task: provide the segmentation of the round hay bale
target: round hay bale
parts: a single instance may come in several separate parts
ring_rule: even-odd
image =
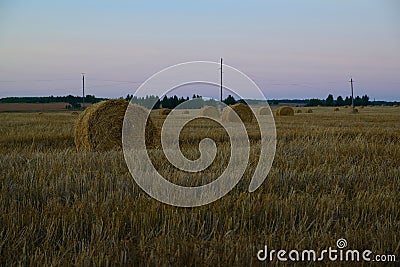
[[[358,113],[359,112],[357,108],[355,108],[353,112],[354,113]]]
[[[39,112],[38,115],[43,115],[43,112]]]
[[[129,102],[118,98],[118,100],[108,100],[97,103],[88,107],[85,111],[80,114],[75,130],[75,142],[77,150],[98,151],[104,151],[122,148],[122,130],[125,113]],[[146,144],[150,144],[154,142],[154,138],[156,133],[156,129],[149,116],[146,126]],[[135,105],[131,108],[136,116],[146,117],[146,112],[144,108],[138,105]]]
[[[219,110],[215,107],[211,106],[204,106],[200,111],[200,115],[204,116],[208,116],[214,118],[219,118],[220,114]]]
[[[159,115],[169,115],[171,111],[171,109],[165,108],[161,108],[159,111]]]
[[[283,106],[281,107],[276,111],[276,115],[279,116],[294,116],[294,109],[291,107],[287,106]]]
[[[300,110],[296,110],[296,113],[302,113],[302,110],[298,109]]]
[[[241,122],[235,119],[236,118],[238,117],[234,116],[234,112],[237,114],[243,123],[250,123],[255,120],[254,114],[249,106],[241,103],[240,103],[229,106],[232,109],[225,108],[223,109],[222,114],[222,121],[229,122]]]
[[[398,105],[393,105],[393,107],[398,107]]]
[[[363,106],[358,107],[361,109],[362,109],[365,107]]]
[[[72,115],[79,115],[79,113],[75,111],[70,114]]]
[[[339,111],[339,108],[335,108],[334,111]]]
[[[260,107],[259,109],[258,107],[257,114],[258,115],[270,115],[271,113],[270,109],[267,107]]]
[[[346,106],[345,104],[344,108],[348,108],[347,104]]]
[[[311,109],[309,109],[305,112],[308,113],[313,113],[313,110]]]

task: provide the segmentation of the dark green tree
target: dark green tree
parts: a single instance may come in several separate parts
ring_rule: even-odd
[[[334,106],[334,98],[332,94],[329,94],[325,101],[325,105],[328,106]]]
[[[232,95],[228,95],[228,97],[222,101],[227,105],[231,105],[236,104],[237,101],[235,99]]]
[[[336,100],[336,105],[339,106],[344,106],[344,101],[342,97],[343,96],[338,96]]]

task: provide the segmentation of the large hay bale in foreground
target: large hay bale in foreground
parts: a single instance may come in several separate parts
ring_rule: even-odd
[[[256,120],[254,115],[250,107],[247,105],[240,103],[229,106],[231,109],[227,108],[227,107],[223,109],[222,114],[222,121],[227,122],[240,122],[236,116],[233,114],[235,113],[239,116],[240,120],[244,123],[250,123]]]
[[[271,113],[270,109],[267,107],[260,107],[259,109],[258,107],[257,114],[258,115],[270,115]]]
[[[276,111],[276,115],[279,116],[294,116],[294,109],[291,107],[287,106],[283,106],[281,107]]]
[[[162,115],[169,115],[171,111],[171,109],[166,108],[162,108],[159,110],[159,114]]]
[[[216,107],[210,106],[204,106],[200,111],[200,115],[204,116],[208,116],[214,118],[218,118],[220,117],[220,113],[218,109]]]
[[[75,142],[77,150],[98,151],[104,151],[122,148],[122,130],[125,113],[128,106],[128,101],[119,99],[117,100],[108,100],[97,103],[88,107],[85,111],[80,114],[75,130]],[[149,116],[146,126],[146,144],[150,144],[154,142],[154,138],[156,131],[156,129]],[[146,110],[142,107],[138,105],[133,105],[130,109],[134,114],[142,119],[145,119],[147,115]]]

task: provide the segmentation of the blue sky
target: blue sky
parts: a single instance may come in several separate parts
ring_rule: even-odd
[[[400,100],[400,2],[396,0],[375,0],[297,1],[293,0],[269,1],[89,1],[35,1],[1,0],[0,5],[0,97],[11,96],[81,94],[80,72],[86,72],[87,93],[98,96],[117,97],[131,93],[148,77],[164,68],[178,63],[195,60],[218,61],[221,56],[224,62],[242,71],[254,79],[268,98],[295,98],[326,97],[329,93],[345,96],[349,91],[348,78],[354,77],[356,94],[367,94],[373,98],[388,100]],[[209,92],[199,92],[200,95],[213,95]]]

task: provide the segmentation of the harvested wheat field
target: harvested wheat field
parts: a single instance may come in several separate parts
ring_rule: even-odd
[[[331,107],[319,107],[311,114],[298,114],[294,117],[275,117],[278,140],[276,154],[271,171],[259,189],[250,194],[247,190],[256,163],[252,160],[238,185],[224,197],[208,205],[195,208],[178,208],[161,203],[149,196],[136,185],[127,168],[122,151],[118,149],[76,151],[74,136],[78,116],[72,116],[67,112],[38,114],[28,113],[0,113],[0,181],[0,265],[47,266],[137,265],[148,266],[243,266],[258,265],[257,252],[266,245],[271,249],[323,250],[329,247],[336,248],[336,239],[345,238],[350,248],[371,250],[375,254],[400,254],[400,189],[400,112],[398,108],[366,107],[355,114],[344,108],[334,113]],[[218,153],[229,154],[230,146],[226,133],[218,124],[209,120],[194,121],[184,128],[182,150],[185,155],[198,155],[198,140],[207,137],[217,140]],[[169,164],[160,149],[156,147],[147,152],[158,170],[170,177],[170,181],[186,185],[197,185],[219,174],[229,159],[225,156],[217,156],[216,162],[199,174],[186,175]],[[248,128],[252,146],[251,159],[257,158],[259,139],[257,134],[252,132],[250,124]],[[166,116],[156,113],[152,117],[155,127],[160,127]]]

